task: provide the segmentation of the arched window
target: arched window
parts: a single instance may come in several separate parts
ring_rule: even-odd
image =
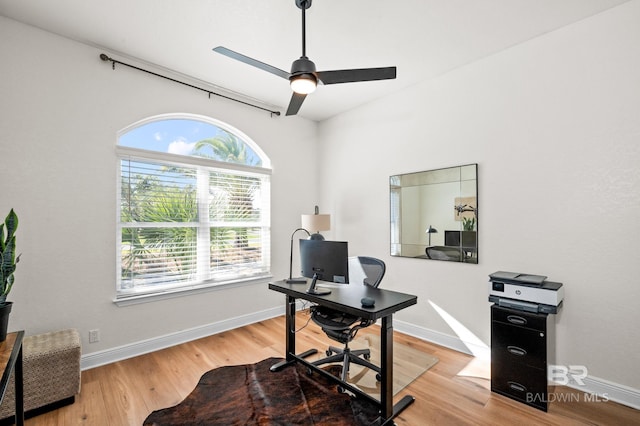
[[[198,288],[266,277],[270,274],[270,161],[260,148],[243,133],[223,123],[205,117],[189,115],[162,115],[138,122],[119,133],[117,151],[119,180],[118,207],[117,301],[142,296]]]

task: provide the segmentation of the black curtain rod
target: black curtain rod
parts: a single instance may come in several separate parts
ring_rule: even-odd
[[[237,99],[217,93],[211,91],[206,89],[165,76],[139,67],[116,60],[101,52],[100,57],[101,61],[109,61],[112,63],[112,67],[115,71],[115,63],[120,64],[134,69],[140,71],[177,83],[202,91],[208,94],[210,99],[212,95],[218,96],[233,101],[255,108],[268,112],[272,115],[280,116],[280,111],[273,111],[263,107],[256,105]]]

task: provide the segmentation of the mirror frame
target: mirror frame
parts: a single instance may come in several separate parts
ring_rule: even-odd
[[[478,217],[478,167],[477,163],[458,166],[390,176],[389,180],[390,196],[390,256],[450,261],[465,263],[477,264],[479,256],[478,243],[479,222]]]

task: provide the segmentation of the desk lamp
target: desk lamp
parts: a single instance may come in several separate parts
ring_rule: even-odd
[[[293,243],[294,235],[299,231],[303,231],[307,233],[308,239],[315,240],[324,240],[324,238],[318,231],[330,230],[330,215],[326,214],[319,214],[319,210],[318,206],[315,206],[315,213],[312,215],[302,215],[301,217],[302,227],[295,230],[291,235],[290,250],[290,271],[289,278],[285,280],[286,283],[293,284],[302,284],[307,282],[306,278],[292,278],[293,248]],[[314,230],[316,231],[313,235],[306,229]]]
[[[285,280],[286,283],[293,284],[299,284],[306,283],[307,282],[305,278],[292,278],[292,273],[293,251],[293,240],[294,236],[298,231],[302,231],[306,232],[309,237],[312,235],[304,228],[298,228],[292,233],[291,237],[290,254],[290,271],[289,278]]]
[[[438,231],[430,225],[428,229],[425,231],[428,235],[429,240],[428,241],[428,245],[431,246],[431,234],[433,233],[437,233]]]

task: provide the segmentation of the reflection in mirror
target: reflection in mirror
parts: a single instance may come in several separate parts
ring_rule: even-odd
[[[471,164],[462,166],[391,176],[390,181],[391,255],[396,256],[473,263],[478,263],[478,246],[477,242],[478,220],[477,164]]]

